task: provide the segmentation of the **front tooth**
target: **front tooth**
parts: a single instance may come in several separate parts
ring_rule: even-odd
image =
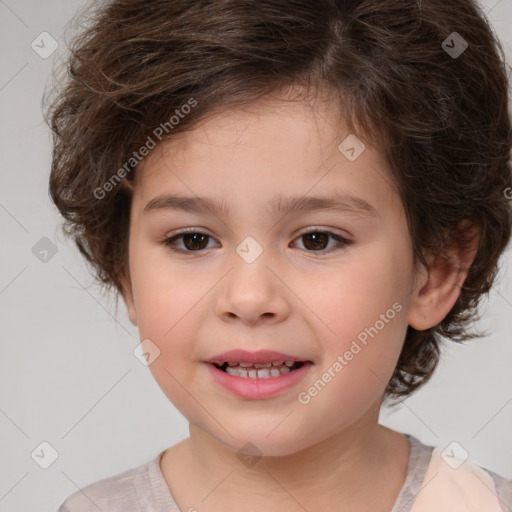
[[[246,370],[239,367],[235,368],[229,367],[226,368],[226,373],[230,374],[231,375],[242,377],[248,377],[247,371]]]
[[[236,376],[247,378],[267,378],[278,377],[290,373],[291,370],[286,366],[283,365],[279,368],[274,368],[252,369],[248,370],[239,366],[235,368],[228,366],[226,369],[226,373]]]
[[[247,363],[242,362],[238,363],[239,366],[244,367],[251,367],[254,365],[251,363]]]
[[[256,364],[255,362],[254,367],[257,368],[267,368],[271,367],[272,363],[268,363]]]
[[[272,365],[275,366],[280,366],[284,364],[285,363],[281,361],[279,362],[273,362]]]

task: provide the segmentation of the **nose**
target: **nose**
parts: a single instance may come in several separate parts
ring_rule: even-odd
[[[232,267],[222,282],[216,306],[216,314],[225,321],[237,321],[252,325],[263,323],[278,323],[286,319],[290,315],[289,293],[285,278],[274,262],[270,258],[270,251],[264,251],[256,260],[249,263],[236,253],[232,259]]]

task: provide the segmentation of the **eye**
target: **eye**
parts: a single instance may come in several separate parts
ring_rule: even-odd
[[[207,247],[206,241],[212,238],[211,236],[196,230],[193,228],[188,228],[182,232],[171,237],[168,237],[163,240],[163,244],[170,247],[173,250],[185,252],[197,252],[209,247]],[[177,247],[177,241],[181,239],[185,248]]]
[[[352,241],[334,233],[329,231],[322,231],[317,228],[313,228],[299,236],[298,240],[305,239],[305,249],[309,252],[329,252],[332,250],[337,250],[352,243]],[[187,252],[199,252],[208,248],[208,240],[214,238],[209,235],[192,228],[187,229],[171,237],[167,237],[161,242],[166,246],[176,251]],[[325,243],[328,247],[329,238],[338,242],[326,251]],[[179,247],[179,242],[182,242],[183,246]]]
[[[351,244],[352,241],[334,233],[329,231],[322,231],[317,228],[313,228],[299,236],[298,240],[304,239],[304,246],[308,252],[317,252],[321,251],[326,252],[331,252],[331,250],[338,250],[347,245]],[[327,250],[326,251],[325,243],[328,247],[328,242],[330,238],[339,242]]]

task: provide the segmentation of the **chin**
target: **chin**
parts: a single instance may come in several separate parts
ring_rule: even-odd
[[[232,438],[224,431],[213,436],[216,440],[236,453],[240,456],[249,455],[256,457],[266,456],[279,457],[283,457],[293,455],[311,446],[312,443],[305,439],[304,435],[298,432],[290,433],[283,427],[281,432],[278,432],[281,427],[277,427],[273,432],[268,428],[268,424],[262,424],[261,428],[243,429],[232,431],[227,424],[226,429],[232,434]]]

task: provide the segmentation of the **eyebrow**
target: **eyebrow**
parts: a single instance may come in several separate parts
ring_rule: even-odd
[[[305,212],[322,210],[353,214],[365,217],[378,217],[379,215],[376,209],[364,199],[355,195],[339,194],[335,196],[325,197],[304,196],[298,197],[277,196],[271,201],[269,206],[276,215],[293,212]],[[179,210],[194,213],[201,213],[208,209],[216,215],[228,217],[230,212],[229,206],[225,202],[203,197],[188,197],[165,194],[157,196],[149,201],[144,208],[144,214],[154,211],[165,210]]]

